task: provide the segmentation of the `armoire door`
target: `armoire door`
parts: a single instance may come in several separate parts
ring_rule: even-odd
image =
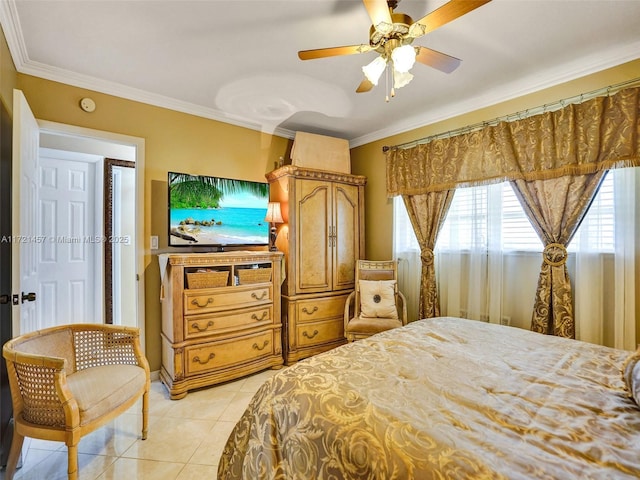
[[[332,184],[328,182],[303,179],[295,179],[294,185],[295,205],[295,220],[296,224],[294,254],[292,258],[296,263],[295,294],[328,291],[332,290],[332,249],[330,243],[330,238],[332,223]]]
[[[355,262],[359,257],[360,229],[359,190],[357,186],[337,183],[333,185],[333,216],[331,229],[332,259],[332,268],[333,290],[353,289],[355,285]]]

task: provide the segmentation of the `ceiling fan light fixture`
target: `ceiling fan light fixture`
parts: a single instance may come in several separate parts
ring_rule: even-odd
[[[387,64],[386,59],[381,56],[378,56],[371,62],[369,64],[362,67],[363,72],[365,76],[372,84],[377,86],[380,77],[384,71]]]
[[[397,89],[401,88],[409,83],[414,77],[414,75],[408,72],[401,72],[394,68],[394,88]]]
[[[409,45],[405,45],[396,48],[392,50],[391,57],[394,65],[394,69],[398,72],[403,73],[407,73],[412,68],[415,63],[416,57],[416,50],[413,46]]]

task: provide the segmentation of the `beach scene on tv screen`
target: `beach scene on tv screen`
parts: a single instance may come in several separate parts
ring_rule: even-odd
[[[170,173],[169,178],[169,199],[170,245],[263,245],[268,243],[269,225],[264,219],[266,214],[268,201],[268,184],[240,180]]]

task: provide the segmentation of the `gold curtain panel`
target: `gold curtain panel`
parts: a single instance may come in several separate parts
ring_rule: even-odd
[[[449,138],[442,138],[407,149],[393,148],[387,152],[387,192],[389,196],[421,194],[452,189],[461,186],[508,180],[543,180],[568,175],[581,175],[614,168],[640,166],[640,87],[625,89],[611,96],[598,97],[579,104],[571,104],[559,110],[499,124]]]

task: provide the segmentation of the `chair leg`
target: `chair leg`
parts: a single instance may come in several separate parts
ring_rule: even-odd
[[[142,402],[142,440],[146,440],[148,432],[148,423],[149,401],[149,392],[150,391],[146,390],[143,395]]]
[[[19,434],[14,430],[13,435],[11,446],[6,468],[5,475],[5,480],[12,480],[15,473],[18,461],[21,453],[24,440],[24,436]]]
[[[67,445],[68,453],[68,480],[78,480],[78,452],[77,443],[74,445]]]

